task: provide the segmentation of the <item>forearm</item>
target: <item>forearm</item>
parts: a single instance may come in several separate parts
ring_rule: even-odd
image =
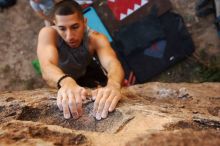
[[[108,81],[107,85],[110,86],[114,86],[120,88],[124,78],[124,71],[119,61],[113,61],[109,64],[108,75]]]
[[[43,73],[42,74],[44,79],[50,87],[55,87],[55,88],[57,87],[57,83],[60,78],[66,74],[58,67],[54,65],[48,65],[47,64],[46,69],[43,69]],[[72,83],[71,84],[75,85],[76,83],[74,79],[72,78],[68,78],[68,81]],[[61,83],[63,85],[65,84],[63,80]]]

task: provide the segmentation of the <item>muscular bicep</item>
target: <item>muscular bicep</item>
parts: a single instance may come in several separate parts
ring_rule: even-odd
[[[44,28],[40,31],[39,35],[38,40],[37,52],[38,58],[40,62],[41,66],[43,69],[48,65],[52,64],[54,65],[58,65],[58,53],[56,43],[56,34],[55,30],[52,29],[54,28]]]
[[[114,62],[118,61],[116,55],[109,42],[106,36],[100,34],[95,38],[96,40],[96,52],[103,67],[108,71],[109,69],[110,64],[113,62]]]

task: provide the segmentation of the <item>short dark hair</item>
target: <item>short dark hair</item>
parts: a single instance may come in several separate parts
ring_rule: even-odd
[[[54,18],[56,14],[57,15],[68,15],[76,13],[80,14],[78,15],[83,18],[83,10],[82,8],[76,1],[72,0],[63,0],[55,4],[52,15],[53,15]]]

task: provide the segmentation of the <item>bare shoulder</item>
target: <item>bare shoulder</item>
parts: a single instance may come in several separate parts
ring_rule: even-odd
[[[96,31],[92,31],[94,32],[91,32],[90,37],[91,40],[97,42],[101,41],[99,40],[103,41],[107,41],[108,43],[108,41],[107,37],[103,34]]]
[[[110,44],[107,37],[103,34],[95,31],[93,31],[92,33],[91,31],[90,37],[90,41],[93,46],[95,46],[96,49],[106,47],[110,45]]]
[[[46,45],[51,44],[55,45],[57,40],[57,35],[58,37],[56,29],[52,27],[44,27],[40,30],[38,38],[38,43],[39,45],[43,44]]]
[[[50,26],[51,27],[44,27],[40,30],[39,35],[40,38],[41,36],[44,37],[56,37],[57,36],[57,32],[56,29]]]

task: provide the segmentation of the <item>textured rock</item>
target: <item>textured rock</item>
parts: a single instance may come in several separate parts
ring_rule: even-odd
[[[56,105],[56,90],[48,89],[41,89],[30,91],[4,92],[0,93],[0,145],[60,145],[103,145],[107,146],[118,145],[196,145],[220,145],[220,83],[210,83],[196,84],[182,83],[178,84],[158,83],[155,82],[124,88],[122,92],[123,97],[116,110],[108,116],[108,118],[97,122],[90,113],[94,103],[90,101],[84,104],[84,113],[82,117],[77,120],[64,120],[62,113],[58,109]]]

